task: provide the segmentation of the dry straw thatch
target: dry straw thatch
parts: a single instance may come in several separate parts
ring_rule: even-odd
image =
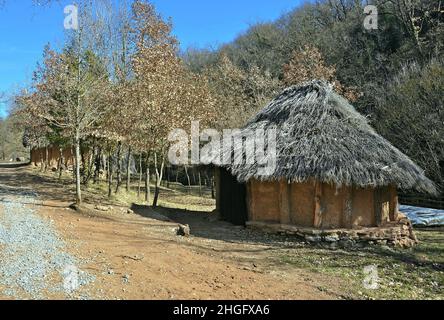
[[[274,181],[285,179],[291,182],[301,182],[313,179],[338,186],[375,187],[395,185],[400,189],[414,189],[421,192],[436,193],[436,189],[432,181],[425,177],[423,170],[408,157],[375,132],[368,122],[367,118],[357,112],[349,102],[334,91],[332,85],[323,81],[317,80],[290,87],[285,90],[247,124],[241,132],[245,133],[257,129],[277,128],[277,164],[272,176],[261,176],[258,171],[262,167],[259,163],[249,164],[233,165],[228,169],[243,183],[253,178],[263,181]],[[245,143],[237,142],[233,150],[245,147]]]

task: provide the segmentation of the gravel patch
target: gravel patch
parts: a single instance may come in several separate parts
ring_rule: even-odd
[[[32,299],[44,299],[48,293],[61,294],[68,298],[74,298],[77,291],[82,287],[94,281],[94,277],[78,269],[79,261],[73,256],[66,252],[66,245],[57,233],[52,221],[45,220],[34,212],[29,206],[23,204],[36,203],[36,198],[32,195],[21,195],[17,197],[7,197],[7,201],[0,202],[0,283],[5,289],[4,295],[16,298],[30,297]]]

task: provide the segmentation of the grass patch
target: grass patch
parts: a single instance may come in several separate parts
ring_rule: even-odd
[[[132,180],[130,191],[126,191],[126,179],[122,184],[118,194],[115,193],[116,185],[116,180],[113,184],[112,195],[108,198],[108,183],[102,179],[101,181],[95,184],[91,181],[88,186],[82,185],[82,192],[85,201],[96,204],[100,204],[107,202],[110,204],[125,206],[130,206],[134,204],[139,205],[148,205],[145,201],[145,185],[142,183],[141,193],[139,198],[138,191],[138,182],[136,179]],[[203,197],[185,192],[186,187],[172,182],[169,189],[162,185],[158,205],[161,207],[200,212],[212,212],[215,208],[215,200],[211,198],[211,193],[206,192]],[[75,187],[72,174],[64,173],[61,180],[58,180],[58,173],[49,172],[41,172],[39,167],[32,168],[34,174],[52,180],[55,184],[59,183],[69,187],[71,193],[73,193]],[[151,203],[153,200],[155,187],[151,184]],[[195,190],[190,192],[196,192]]]
[[[421,242],[416,247],[409,249],[390,248],[376,246],[353,250],[332,250],[315,247],[307,247],[292,251],[280,257],[280,262],[299,268],[308,269],[317,272],[334,275],[343,279],[346,286],[344,290],[349,297],[361,299],[444,299],[443,287],[444,283],[444,231],[442,227],[432,229],[420,229],[415,230]],[[364,268],[371,265],[377,266],[378,278],[378,290],[366,289],[364,284],[365,275]]]

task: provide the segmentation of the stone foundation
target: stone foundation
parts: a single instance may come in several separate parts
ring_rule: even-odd
[[[324,230],[312,228],[307,228],[284,224],[261,222],[247,222],[247,227],[267,232],[294,236],[311,243],[320,243],[322,242],[340,246],[352,246],[356,244],[374,244],[405,247],[411,247],[418,243],[418,241],[415,235],[410,221],[404,215],[400,214],[397,222],[388,222],[380,227],[376,227],[349,229],[338,229]]]

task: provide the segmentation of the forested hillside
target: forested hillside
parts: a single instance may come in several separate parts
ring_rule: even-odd
[[[11,160],[15,161],[19,158],[29,158],[29,151],[22,144],[22,132],[20,128],[16,128],[12,120],[12,119],[0,119],[0,162],[7,162]]]

